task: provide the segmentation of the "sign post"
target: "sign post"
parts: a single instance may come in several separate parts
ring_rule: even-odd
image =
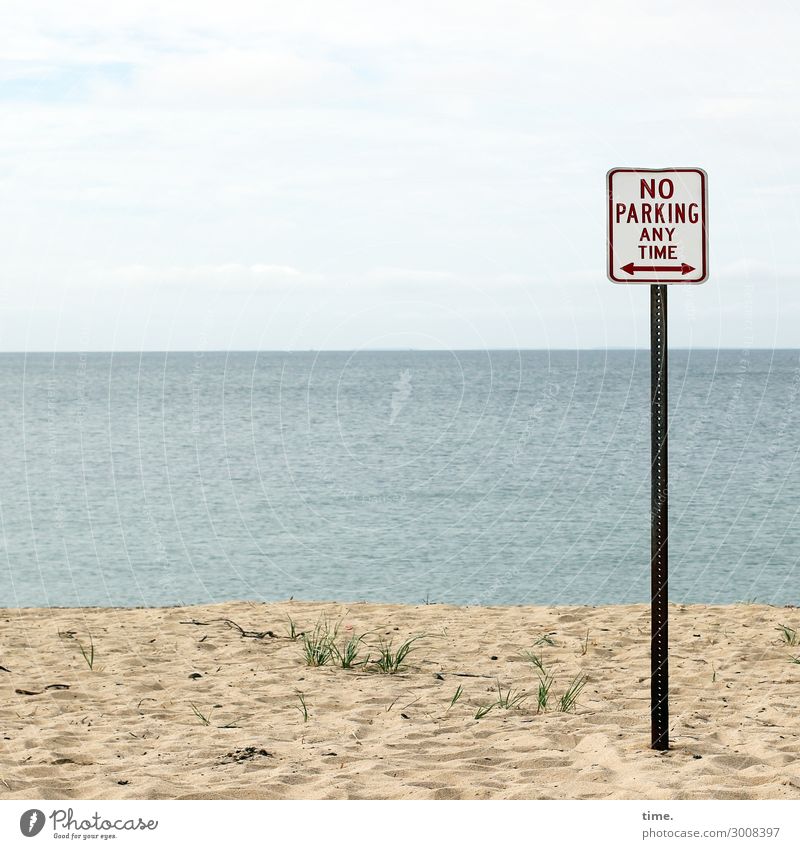
[[[650,287],[651,337],[651,745],[655,750],[669,749],[668,658],[668,443],[667,381],[668,354],[667,341],[667,285],[659,284]]]
[[[707,199],[707,174],[700,168],[614,168],[607,175],[608,209],[608,277],[614,283],[650,283],[651,388],[651,748],[661,750],[669,749],[668,600],[668,383],[667,284],[700,284],[708,278]]]

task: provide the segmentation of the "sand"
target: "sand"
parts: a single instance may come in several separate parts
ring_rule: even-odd
[[[0,798],[251,798],[800,799],[800,665],[789,661],[800,649],[787,645],[776,628],[783,623],[800,630],[800,611],[759,605],[677,606],[671,609],[672,750],[662,754],[649,750],[649,611],[646,606],[493,608],[284,602],[273,604],[234,603],[166,609],[0,610]],[[398,674],[304,665],[301,642],[287,638],[289,615],[306,630],[324,617],[341,622],[342,634],[370,632],[369,643],[423,634]],[[522,653],[533,648],[554,676],[550,711],[537,713],[535,669]],[[476,720],[476,709],[497,700],[496,682],[531,695],[516,709],[498,707]],[[589,678],[573,713],[558,712],[557,702],[569,682],[582,671]],[[95,656],[91,670],[79,648],[87,650],[91,633]],[[226,618],[249,630],[275,635],[243,636]],[[303,716],[298,692],[304,693],[309,718]],[[464,695],[449,706],[459,685]],[[552,643],[533,644],[547,633]]]

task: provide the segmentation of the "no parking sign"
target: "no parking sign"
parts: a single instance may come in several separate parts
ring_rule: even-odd
[[[608,276],[611,281],[620,283],[699,284],[708,278],[707,196],[707,175],[701,168],[676,168],[654,169],[614,168],[607,173],[608,207]]]

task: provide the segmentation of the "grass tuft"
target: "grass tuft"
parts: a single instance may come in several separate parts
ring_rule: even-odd
[[[398,672],[412,649],[415,642],[422,639],[422,635],[405,640],[395,651],[391,641],[387,642],[381,639],[378,649],[378,658],[374,662],[381,672],[388,674],[394,674]]]
[[[474,717],[477,721],[485,716],[495,707],[495,703],[491,703],[491,704],[480,706],[477,710]]]
[[[70,630],[68,631],[59,631],[58,636],[63,639],[74,640],[77,644],[82,656],[90,670],[93,670],[95,658],[95,649],[92,636],[89,633],[89,645],[85,646],[77,636],[75,631]]]
[[[787,645],[794,646],[798,645],[799,639],[797,630],[781,623],[777,629],[781,634],[782,639]]]
[[[539,673],[544,674],[545,672],[543,657],[541,654],[538,655],[531,651],[524,651],[523,655],[535,668]]]
[[[565,692],[559,701],[559,711],[566,712],[574,711],[576,707],[578,698],[587,682],[587,676],[581,673],[576,676],[570,684]]]
[[[456,690],[447,710],[453,707],[460,699],[463,694],[463,688],[460,684]]]
[[[547,711],[553,680],[552,676],[548,674],[542,668],[542,675],[540,675],[537,688],[537,712],[543,712]]]
[[[194,703],[190,702],[190,705],[194,714],[203,726],[210,726],[211,723],[210,716],[206,716]],[[216,726],[215,727],[222,729],[231,729],[238,728],[238,720],[232,720],[224,724]]]
[[[331,649],[332,657],[341,668],[346,669],[350,669],[358,665],[366,665],[369,661],[369,655],[363,660],[358,660],[362,645],[366,634],[358,635],[354,634],[340,647],[333,642],[331,644]]]
[[[89,634],[89,647],[84,646],[82,642],[76,638],[77,643],[80,651],[90,670],[93,670],[95,655],[94,645],[92,636]]]
[[[302,714],[304,723],[307,723],[309,718],[309,713],[307,704],[303,693],[298,691],[297,696],[300,704],[294,707]]]
[[[527,694],[522,691],[513,690],[510,686],[504,693],[499,682],[497,680],[498,698],[495,704],[497,707],[501,707],[508,710],[517,708],[521,706],[527,698]]]
[[[331,627],[327,621],[317,622],[312,633],[302,633],[303,655],[307,666],[315,667],[326,666],[335,656],[335,640],[338,633],[338,626]]]
[[[288,637],[292,642],[296,641],[299,637],[303,636],[304,632],[298,629],[297,625],[291,617],[287,615],[288,625]]]

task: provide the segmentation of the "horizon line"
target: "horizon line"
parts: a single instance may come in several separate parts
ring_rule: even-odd
[[[112,349],[26,350],[0,350],[0,356],[39,355],[59,356],[64,355],[101,354],[111,355],[126,354],[236,354],[240,353],[257,354],[312,354],[335,353],[479,353],[502,352],[584,352],[649,351],[651,347],[617,346],[604,347],[555,347],[541,348],[529,347],[451,348],[317,348],[273,349],[242,348],[218,349],[214,348],[146,349]],[[675,345],[668,349],[672,351],[800,351],[800,346],[789,347],[705,346],[687,346]]]

